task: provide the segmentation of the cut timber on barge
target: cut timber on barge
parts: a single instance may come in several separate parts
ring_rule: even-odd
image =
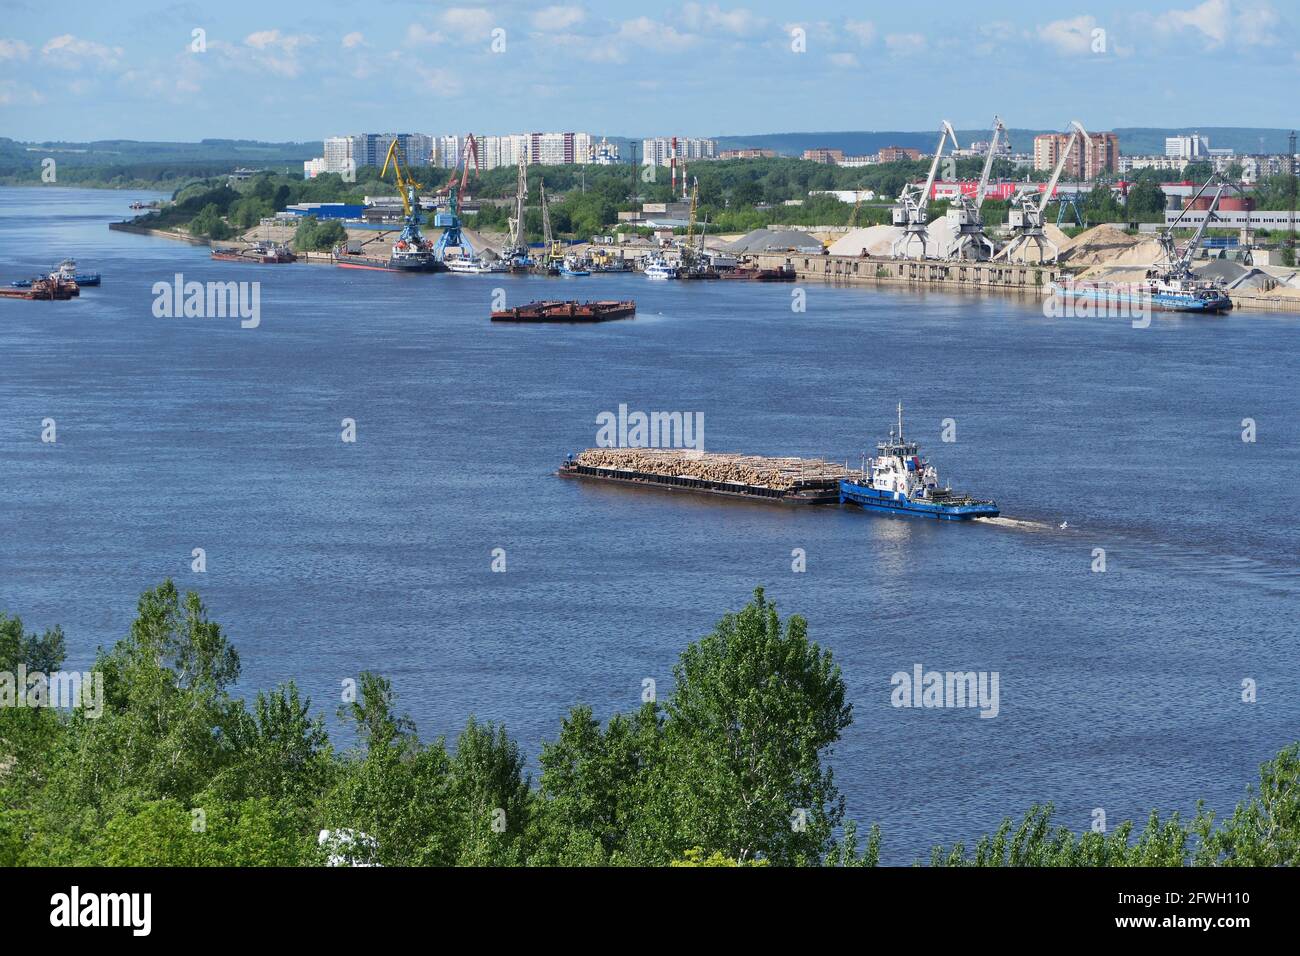
[[[636,308],[634,301],[590,301],[586,302],[551,300],[534,302],[521,306],[491,313],[491,321],[498,322],[541,323],[582,323],[599,322],[635,316]]]
[[[793,505],[839,504],[841,480],[861,479],[862,473],[823,459],[773,458],[735,454],[701,453],[678,449],[624,448],[591,448],[567,459],[556,474],[568,477]]]

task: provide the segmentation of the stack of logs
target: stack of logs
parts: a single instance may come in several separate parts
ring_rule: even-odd
[[[675,477],[686,477],[710,481],[727,482],[784,490],[806,481],[823,482],[855,477],[859,474],[837,463],[816,459],[789,457],[776,458],[735,454],[695,452],[681,449],[628,448],[589,448],[576,456],[576,463],[583,466],[623,470]]]

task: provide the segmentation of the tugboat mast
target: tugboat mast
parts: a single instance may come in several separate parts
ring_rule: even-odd
[[[898,439],[900,443],[903,441],[902,410],[901,402],[897,405],[898,415]]]

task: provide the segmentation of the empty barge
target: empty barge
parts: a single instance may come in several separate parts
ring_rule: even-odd
[[[578,302],[574,300],[545,300],[491,313],[491,322],[541,323],[580,323],[599,322],[635,316],[636,308],[634,300]]]
[[[841,480],[862,479],[862,473],[823,459],[783,458],[696,452],[680,449],[629,448],[591,448],[567,459],[557,473],[562,477],[575,478],[792,505],[839,505]]]

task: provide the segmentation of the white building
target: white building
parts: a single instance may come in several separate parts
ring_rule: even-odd
[[[327,171],[325,158],[319,157],[304,162],[304,179],[313,179],[317,176]]]
[[[712,139],[681,137],[670,137],[660,136],[642,140],[642,165],[669,166],[672,158],[674,138],[676,143],[676,155],[679,161],[689,162],[698,160],[713,159],[717,157],[717,141]]]
[[[1208,155],[1209,149],[1209,140],[1198,133],[1165,138],[1165,155],[1172,158],[1195,159]]]
[[[1122,175],[1139,170],[1152,169],[1174,172],[1181,174],[1191,160],[1187,158],[1171,156],[1139,156],[1121,155],[1119,159],[1118,170]]]

